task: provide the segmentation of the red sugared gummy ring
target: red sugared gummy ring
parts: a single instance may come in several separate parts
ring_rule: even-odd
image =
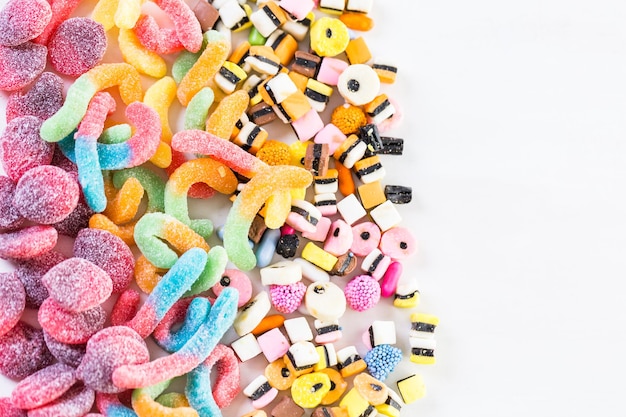
[[[47,48],[42,45],[35,44],[31,42],[27,42],[14,47],[10,47],[0,46],[0,76],[0,90],[10,91],[14,91],[22,89],[33,81],[44,71],[46,64]]]
[[[240,383],[240,377],[239,362],[233,350],[229,347],[222,344],[218,344],[204,362],[204,365],[210,367],[215,366],[217,371],[216,376],[215,383],[212,394],[217,405],[220,409],[229,406],[233,400],[241,390]]]
[[[50,269],[42,278],[42,282],[46,287],[51,298],[55,300],[59,306],[70,312],[79,313],[93,308],[105,302],[111,294],[113,286],[111,279],[107,273],[96,265],[85,259],[74,257],[63,261]]]
[[[33,328],[33,327],[21,321],[0,339],[0,373],[12,379],[20,380],[49,365],[53,362],[53,358],[46,346],[44,339],[42,330]]]
[[[2,166],[8,177],[14,181],[18,181],[22,175],[31,169],[37,167],[44,165],[49,165],[52,161],[54,150],[54,144],[46,142],[41,138],[39,133],[42,124],[42,120],[35,116],[24,116],[13,119],[7,125],[5,130],[0,138],[0,143],[2,159]]]
[[[59,110],[63,104],[63,80],[57,75],[51,72],[44,72],[34,83],[27,92],[17,92],[13,93],[8,97],[6,107],[6,120],[8,124],[13,118],[24,116],[35,116],[43,120],[47,119]]]
[[[106,36],[103,26],[91,19],[83,17],[75,17],[67,20],[60,24],[53,35],[48,44],[50,63],[59,73],[72,76],[79,76],[96,66],[102,59],[106,50],[107,44]]]
[[[128,287],[133,279],[135,260],[134,255],[126,243],[120,238],[105,230],[93,229],[85,228],[78,233],[74,242],[73,250],[74,256],[88,260],[102,269],[107,272],[113,283],[113,293],[120,293]]]
[[[4,176],[0,176],[0,230],[14,230],[20,228],[23,224],[25,219],[20,215],[18,210],[13,206],[12,202],[15,189],[15,185],[11,179]]]
[[[91,336],[103,328],[106,318],[106,311],[100,306],[78,313],[70,312],[64,309],[52,298],[47,298],[42,304],[38,312],[38,319],[40,324],[44,330],[57,340],[63,343],[74,344],[81,344],[87,342]]]
[[[77,206],[80,194],[80,188],[73,176],[62,169],[51,165],[44,165],[31,169],[22,175],[16,185],[13,203],[23,217],[41,224],[53,224],[61,221],[67,217]]]
[[[40,407],[49,403],[55,400],[61,396],[72,387],[76,381],[74,374],[74,368],[64,364],[58,363],[49,366],[40,370],[19,382],[12,392],[11,397],[13,404],[20,408],[28,410]]]
[[[58,236],[57,232],[53,227],[45,225],[36,225],[8,233],[0,234],[0,258],[29,259],[39,256],[53,249],[57,242]]]
[[[65,256],[55,251],[51,251],[31,259],[17,261],[15,272],[17,277],[23,284],[26,294],[26,307],[31,308],[39,308],[41,304],[49,295],[46,287],[42,284],[41,279],[46,272],[55,265],[65,260]]]
[[[21,282],[13,272],[9,273],[0,273],[0,306],[3,306],[0,310],[0,336],[4,335],[18,323],[21,317],[25,307],[26,296],[23,284]]]
[[[52,11],[49,3],[44,0],[9,0],[5,5],[0,12],[0,45],[7,46],[17,46],[28,41],[33,39],[42,33],[45,28],[50,21],[52,16]]]

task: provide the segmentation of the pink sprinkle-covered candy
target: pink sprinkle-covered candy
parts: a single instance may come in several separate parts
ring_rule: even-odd
[[[49,3],[45,0],[9,0],[0,12],[0,45],[7,46],[17,46],[28,41],[33,39],[42,33],[52,17],[52,11]]]
[[[0,373],[12,379],[20,380],[49,365],[53,362],[53,358],[45,344],[42,330],[33,328],[32,326],[20,321],[10,331],[0,338]]]
[[[31,308],[39,308],[41,304],[49,295],[47,290],[41,281],[42,276],[51,268],[55,265],[65,260],[65,256],[55,251],[51,251],[31,259],[17,261],[15,272],[17,277],[23,284],[26,294],[26,307]]]
[[[0,176],[0,230],[14,230],[20,228],[23,224],[25,219],[20,215],[18,210],[13,206],[12,202],[15,190],[15,185],[11,179],[4,176]]]
[[[270,297],[272,304],[276,310],[282,313],[287,314],[294,312],[299,308],[306,293],[307,287],[301,282],[299,281],[294,283],[286,285],[270,285]]]
[[[23,410],[12,405],[11,399],[9,397],[0,398],[0,415],[4,417],[27,417],[27,413]]]
[[[13,203],[19,211],[21,215],[30,220],[42,224],[51,224],[59,222],[68,216],[77,206],[80,194],[80,188],[73,176],[60,168],[50,165],[44,165],[31,169],[22,175],[17,183]]]
[[[65,310],[53,298],[47,298],[42,304],[38,312],[38,320],[44,330],[57,340],[63,343],[74,344],[79,344],[87,342],[91,336],[103,328],[106,318],[106,311],[100,306],[79,313],[75,313]]]
[[[114,385],[112,381],[112,375],[115,369],[123,365],[147,363],[150,359],[147,346],[141,337],[131,329],[125,326],[114,326],[103,329],[92,337],[88,342],[85,356],[76,370],[77,377],[85,383],[85,385],[97,391],[110,394],[119,393],[125,390]]]
[[[28,259],[36,257],[52,250],[56,244],[58,236],[57,232],[53,227],[45,225],[38,225],[29,227],[13,232],[0,234],[0,258]]]
[[[0,138],[0,146],[2,158],[2,165],[8,177],[14,181],[18,181],[22,175],[32,168],[51,163],[54,152],[54,144],[46,142],[41,138],[39,133],[42,124],[42,120],[35,116],[24,116],[13,119],[8,123],[4,132]]]
[[[10,47],[0,46],[0,86],[0,90],[11,91],[20,90],[29,84],[34,80],[44,71],[46,63],[47,47],[30,42],[27,42],[14,47]]]
[[[134,275],[135,258],[132,252],[126,243],[120,238],[107,231],[103,230],[86,228],[80,231],[77,235],[73,249],[75,257],[83,258],[90,261],[94,264],[103,269],[109,276],[113,283],[112,293],[120,293],[128,287],[133,279]]]
[[[346,300],[350,308],[359,312],[367,310],[377,304],[380,299],[381,293],[381,289],[377,280],[368,275],[359,275],[350,280],[344,289]]]
[[[80,385],[75,385],[62,396],[56,400],[41,407],[28,411],[28,417],[82,417],[91,410],[95,399],[95,391]]]
[[[28,410],[42,406],[57,399],[73,386],[76,381],[73,368],[65,364],[57,363],[42,369],[36,372],[19,382],[12,392],[11,398],[14,405],[20,408]]]
[[[30,89],[26,92],[17,92],[13,93],[8,97],[6,107],[6,119],[7,123],[16,117],[27,116],[35,116],[43,120],[46,120],[60,109],[63,103],[63,81],[59,76],[51,72],[44,72],[34,83]]]
[[[61,343],[44,331],[44,338],[47,346],[52,355],[61,363],[67,364],[72,367],[77,367],[80,363],[85,353],[86,348],[86,344],[69,344]]]
[[[48,43],[50,63],[59,73],[72,76],[79,76],[96,66],[102,59],[106,50],[107,44],[105,32],[102,25],[89,18],[81,17],[75,17],[67,20],[60,24]]]
[[[12,273],[0,273],[0,306],[2,307],[0,310],[0,336],[4,335],[18,323],[21,317],[25,307],[25,302],[26,296],[24,288],[20,280]]]
[[[55,300],[60,306],[70,312],[79,313],[95,307],[106,301],[111,294],[113,286],[111,279],[106,272],[91,262],[85,259],[74,257],[61,262],[49,270],[42,278],[42,282],[47,288],[51,298]]]

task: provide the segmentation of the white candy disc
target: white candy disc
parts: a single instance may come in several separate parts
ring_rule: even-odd
[[[339,77],[337,85],[338,90],[342,97],[348,102],[356,106],[364,105],[372,101],[378,94],[380,87],[380,80],[377,74],[370,66],[363,64],[356,64],[348,66]]]

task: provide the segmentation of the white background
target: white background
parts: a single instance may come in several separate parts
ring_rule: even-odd
[[[402,106],[405,117],[402,127],[393,132],[406,140],[407,156],[389,162],[388,183],[412,184],[415,201],[402,208],[404,224],[411,228],[420,242],[420,252],[404,269],[418,277],[423,295],[419,310],[438,315],[441,323],[437,330],[437,365],[422,368],[406,362],[394,375],[423,374],[428,394],[402,415],[435,417],[474,416],[624,415],[623,397],[626,343],[623,283],[626,267],[626,197],[626,4],[620,1],[528,0],[522,2],[478,0],[468,1],[377,0],[373,14],[376,24],[375,32],[363,35],[376,56],[381,51],[399,64],[398,83],[387,90]],[[0,395],[8,395],[12,384],[0,379]],[[373,316],[363,315],[364,329]]]

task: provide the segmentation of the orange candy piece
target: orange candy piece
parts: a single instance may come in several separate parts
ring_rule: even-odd
[[[206,121],[206,131],[216,136],[227,140],[230,138],[236,123],[246,111],[248,107],[249,101],[248,93],[243,90],[237,90],[222,99]]]

